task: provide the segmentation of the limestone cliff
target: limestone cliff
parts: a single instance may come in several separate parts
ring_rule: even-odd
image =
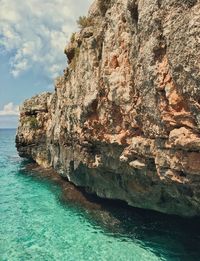
[[[200,215],[200,59],[200,0],[97,0],[91,7],[87,18],[82,19],[80,32],[73,34],[70,42],[65,50],[69,65],[64,71],[64,75],[56,80],[55,87],[55,92],[42,94],[25,101],[21,109],[20,121],[16,139],[17,148],[21,157],[31,158],[44,167],[52,167],[61,175],[65,177],[78,186],[84,187],[89,191],[102,197],[122,200],[133,206],[155,210],[171,214],[190,216]]]

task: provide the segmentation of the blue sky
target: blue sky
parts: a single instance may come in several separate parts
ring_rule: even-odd
[[[70,37],[72,32],[77,30],[76,20],[81,15],[87,14],[88,9],[93,0],[31,0],[27,1],[21,0],[1,0],[0,17],[0,128],[9,128],[17,126],[18,111],[18,107],[23,101],[23,100],[43,91],[49,91],[53,90],[53,84],[55,77],[61,74],[66,65],[67,61],[63,51],[66,44]]]

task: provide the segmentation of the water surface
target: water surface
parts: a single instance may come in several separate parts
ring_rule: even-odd
[[[25,261],[30,260],[41,261],[61,260],[72,261],[85,261],[89,260],[94,261],[121,261],[154,261],[159,260],[182,261],[196,261],[200,260],[200,228],[199,219],[185,219],[164,215],[149,211],[144,211],[131,208],[127,208],[118,203],[113,204],[110,201],[94,202],[96,200],[86,197],[85,201],[88,200],[88,204],[81,204],[81,200],[75,200],[64,195],[62,186],[56,182],[46,177],[42,177],[24,169],[27,163],[21,160],[18,156],[14,145],[15,130],[0,130],[0,261]]]

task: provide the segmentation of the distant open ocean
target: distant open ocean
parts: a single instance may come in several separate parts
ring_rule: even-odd
[[[200,261],[200,219],[195,219],[191,220],[176,217],[172,217],[149,211],[134,209],[128,211],[124,208],[115,206],[103,212],[97,209],[92,211],[79,205],[66,201],[65,203],[62,199],[60,186],[45,178],[34,176],[25,169],[26,162],[19,158],[15,148],[15,134],[16,130],[4,130],[0,129],[0,261],[27,261],[31,260],[38,261],[90,261],[154,261],[158,260],[181,261]]]

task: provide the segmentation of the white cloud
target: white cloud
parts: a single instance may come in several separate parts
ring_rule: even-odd
[[[3,46],[3,51],[9,53],[10,57],[10,69],[13,76],[16,77],[26,70],[30,69],[38,71],[50,79],[56,77],[64,68],[66,64],[66,59],[63,51],[67,41],[74,30],[76,30],[76,23],[77,17],[85,13],[93,0],[47,0],[43,1],[39,0],[31,0],[27,1],[21,0],[0,0],[0,45]]]
[[[9,103],[5,105],[4,104],[3,110],[0,111],[0,116],[18,116],[19,114],[19,106],[15,105],[11,102]]]

